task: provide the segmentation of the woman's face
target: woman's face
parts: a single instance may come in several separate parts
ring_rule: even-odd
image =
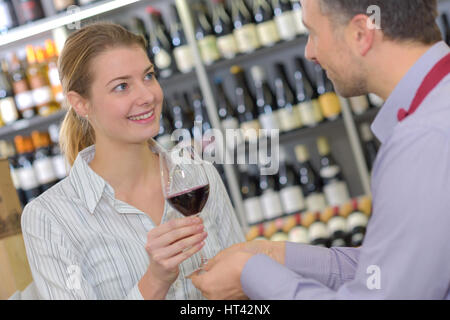
[[[142,143],[157,135],[159,131],[159,123],[163,101],[163,92],[154,75],[154,68],[144,50],[138,46],[120,47],[109,49],[97,57],[92,61],[91,66],[94,70],[89,102],[90,106],[88,115],[95,132],[97,142],[104,140],[127,143]]]

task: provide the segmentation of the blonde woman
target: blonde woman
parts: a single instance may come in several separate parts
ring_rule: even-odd
[[[83,28],[69,35],[59,59],[59,71],[68,109],[60,134],[62,149],[72,167],[69,176],[26,206],[22,218],[22,229],[32,274],[40,296],[44,299],[201,299],[202,295],[186,277],[186,264],[200,257],[196,254],[201,248],[206,256],[212,257],[219,251],[244,239],[222,181],[212,165],[206,165],[211,191],[201,218],[171,218],[175,215],[164,199],[160,181],[158,154],[165,151],[152,139],[158,132],[164,93],[155,77],[153,66],[146,54],[144,39],[115,24],[97,23]]]

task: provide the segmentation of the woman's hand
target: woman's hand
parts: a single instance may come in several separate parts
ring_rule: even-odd
[[[189,217],[171,220],[152,229],[147,235],[146,251],[148,252],[150,259],[150,263],[148,271],[147,271],[149,278],[163,286],[169,287],[177,278],[179,273],[179,264],[196,253],[203,247],[205,239],[208,233],[204,232],[204,227],[202,219],[198,217]]]

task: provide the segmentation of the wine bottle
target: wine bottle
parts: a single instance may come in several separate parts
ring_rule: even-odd
[[[260,123],[256,114],[256,109],[253,97],[252,96],[248,87],[243,69],[238,66],[234,66],[231,68],[231,72],[234,77],[235,81],[235,88],[237,111],[241,129],[245,140],[253,142],[259,137],[259,131],[261,127]]]
[[[294,92],[291,87],[288,81],[284,67],[282,64],[277,63],[275,66],[275,73],[274,82],[276,91],[276,95],[277,105],[279,110],[278,112],[280,124],[280,129],[285,132],[300,128],[302,125],[298,108],[296,108],[295,97]]]
[[[384,102],[384,100],[382,98],[375,94],[371,93],[370,92],[368,96],[369,98],[370,104],[375,107],[380,108],[383,106]]]
[[[254,19],[256,23],[256,27],[258,36],[262,45],[266,47],[270,47],[274,45],[281,40],[275,21],[273,19],[273,10],[270,4],[267,0],[254,0],[253,5],[253,11]]]
[[[46,140],[48,139],[42,133],[37,131],[33,131],[31,136],[34,147],[35,148],[33,165],[35,172],[37,181],[39,182],[42,192],[43,192],[49,189],[58,182],[58,179],[55,172],[51,156],[51,152],[49,144],[51,142]]]
[[[299,213],[294,216],[295,226],[289,230],[288,235],[288,241],[296,243],[309,244],[309,233],[308,229],[304,226],[302,216],[303,215]]]
[[[18,176],[18,169],[17,156],[13,147],[12,144],[3,140],[0,140],[0,158],[5,158],[9,160],[9,166],[11,179],[16,190],[22,207],[26,205],[26,199],[23,191],[20,185],[20,182]]]
[[[319,137],[317,140],[317,146],[320,156],[320,175],[324,184],[324,188],[323,188],[327,202],[331,206],[339,206],[351,200],[347,184],[346,183],[342,176],[342,172],[340,167],[332,156],[330,146],[328,140],[324,137]]]
[[[309,243],[312,245],[324,247],[329,247],[329,233],[326,224],[322,221],[320,216],[320,212],[317,212],[315,221],[309,226]]]
[[[53,0],[53,4],[55,11],[59,13],[64,11],[71,6],[77,4],[75,0]]]
[[[373,166],[375,162],[378,151],[378,145],[376,142],[369,125],[368,123],[364,123],[360,125],[360,130],[363,144],[366,161],[369,170],[372,170]]]
[[[279,152],[279,165],[278,180],[280,192],[279,192],[281,199],[284,214],[290,215],[302,212],[306,208],[305,201],[300,183],[300,179],[296,171],[292,165],[287,162],[287,157],[284,148],[280,147]]]
[[[17,107],[19,110],[22,118],[28,119],[33,117],[37,114],[34,101],[32,92],[24,69],[17,55],[13,54],[11,61],[10,69],[10,73]]]
[[[41,0],[13,0],[14,8],[20,25],[24,24],[44,18],[44,12],[42,6]]]
[[[55,124],[51,124],[48,129],[48,132],[50,136],[51,144],[51,152],[53,167],[55,171],[56,177],[60,180],[62,180],[69,175],[69,165],[66,159],[63,155],[60,148],[59,143],[59,126]]]
[[[338,118],[341,112],[341,107],[340,102],[338,97],[334,91],[333,85],[326,75],[325,71],[321,67],[320,65],[316,65],[317,86],[317,90],[319,97],[319,101],[321,108],[323,114],[326,119],[330,120],[334,120]]]
[[[195,8],[196,14],[194,19],[195,25],[195,33],[198,45],[202,59],[205,65],[210,65],[219,60],[221,56],[217,46],[216,35],[215,37],[214,31],[208,17],[206,9],[204,3],[199,1],[195,3],[194,10]]]
[[[173,48],[173,53],[178,70],[182,73],[187,73],[191,72],[194,68],[195,64],[193,54],[188,42],[175,4],[171,4],[172,23],[170,26],[170,30]]]
[[[44,62],[45,55],[40,47],[35,51],[32,45],[26,46],[28,66],[27,71],[27,75],[30,82],[30,86],[32,90],[33,100],[35,103],[39,115],[43,116],[47,116],[59,109],[59,105],[55,102],[48,77],[47,65]]]
[[[148,56],[151,61],[154,61],[154,57],[150,43],[150,37],[148,33],[144,22],[141,18],[137,17],[133,17],[130,19],[130,23],[125,26],[124,27],[128,30],[133,33],[141,36],[145,39],[146,43],[146,51]]]
[[[231,59],[235,57],[239,52],[238,46],[235,37],[233,33],[233,26],[231,18],[229,14],[226,9],[224,0],[213,0],[214,4],[212,15],[212,22],[214,30],[217,40],[217,46],[222,57],[227,59]]]
[[[232,0],[231,5],[233,25],[234,25],[234,33],[240,53],[250,53],[261,47],[261,45],[253,18],[248,8],[243,0]]]
[[[355,115],[361,115],[365,113],[369,108],[370,107],[369,102],[367,96],[363,95],[364,96],[353,97],[349,98],[350,104],[352,110]]]
[[[249,171],[249,165],[241,164],[237,167],[239,168],[240,182],[240,188],[243,200],[247,223],[251,226],[264,222],[264,216],[263,211],[260,199],[261,193],[256,176]]]
[[[166,104],[163,108],[163,112],[161,113],[160,122],[160,129],[156,138],[156,141],[162,145],[162,146],[168,150],[170,150],[174,145],[174,141],[173,143],[171,135],[173,131],[173,129],[171,123],[171,118],[167,110],[168,110],[168,106]]]
[[[330,247],[345,247],[347,244],[347,232],[348,234],[347,225],[347,220],[340,215],[339,207],[333,207],[333,214],[331,218],[327,222],[328,232],[330,236]]]
[[[316,172],[312,166],[309,160],[309,154],[308,150],[305,145],[299,145],[295,147],[295,152],[298,163],[297,166],[297,170],[299,177],[300,184],[302,187],[303,194],[305,198],[306,210],[311,212],[322,211],[326,208],[326,201],[325,196],[323,193],[323,183],[321,178]]]
[[[150,37],[150,46],[154,60],[155,65],[161,78],[167,78],[171,76],[176,72],[176,68],[174,59],[172,56],[173,47],[170,38],[167,33],[164,23],[161,16],[161,13],[153,7],[149,6],[146,9],[148,14],[151,28]]]
[[[226,130],[233,130],[233,132],[236,136],[236,138],[230,139],[227,138],[226,141],[227,146],[230,150],[234,150],[235,146],[239,145],[243,140],[239,130],[239,121],[234,109],[231,104],[225,92],[222,79],[216,76],[215,80],[217,96],[218,111],[218,115],[223,129],[226,137]]]
[[[264,175],[260,173],[263,168],[261,165],[260,170],[259,186],[263,194],[260,197],[265,219],[270,221],[280,217],[284,215],[283,209],[279,192],[279,186],[278,179],[277,175]]]
[[[445,41],[449,46],[450,44],[450,25],[448,17],[449,16],[445,13],[443,13],[441,17],[442,22],[444,29],[444,37]]]
[[[284,230],[284,220],[280,218],[276,220],[275,221],[276,232],[270,237],[270,241],[277,241],[281,242],[290,240],[288,235]]]
[[[5,33],[17,26],[18,24],[17,18],[15,13],[14,12],[13,6],[11,0],[0,0],[0,34],[1,34]]]
[[[33,147],[31,139],[21,136],[16,136],[14,140],[18,156],[17,161],[17,165],[18,165],[16,169],[20,185],[24,193],[26,203],[28,203],[40,195],[41,189],[38,181],[36,177],[33,165]]]
[[[314,89],[312,83],[309,78],[302,59],[298,57],[295,60],[295,70],[294,75],[296,86],[296,99],[298,112],[302,121],[303,126],[312,127],[316,126],[319,122],[323,121],[323,117],[319,107],[317,107],[318,103],[317,99],[315,99],[315,94]]]
[[[53,96],[56,102],[60,104],[64,101],[64,97],[62,85],[59,78],[57,49],[54,41],[49,39],[45,41],[46,54],[48,63],[48,76],[50,83],[52,91]]]
[[[292,10],[291,0],[272,0],[272,4],[275,18],[274,19],[277,25],[281,39],[288,41],[294,39],[296,36],[296,28],[294,12]]]
[[[308,34],[308,30],[303,23],[303,9],[300,0],[291,0],[292,7],[293,11],[297,34],[300,35],[304,35]]]
[[[14,122],[19,119],[19,115],[14,98],[14,94],[7,68],[6,61],[2,59],[1,63],[0,74],[0,116],[5,124],[10,124]]]
[[[353,210],[350,214],[347,219],[350,244],[353,247],[357,247],[362,245],[365,234],[368,221],[368,217],[362,212],[358,209],[358,203],[356,199],[353,199],[352,202],[353,206]]]
[[[263,129],[272,130],[279,130],[280,126],[278,118],[278,112],[277,107],[276,100],[267,82],[266,74],[264,69],[260,66],[253,66],[251,69],[251,73],[254,83],[255,90],[256,94],[256,102],[258,113],[258,118]]]

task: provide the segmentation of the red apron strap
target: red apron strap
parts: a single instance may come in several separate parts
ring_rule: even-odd
[[[404,109],[400,109],[398,113],[398,118],[399,122],[403,121],[406,117],[414,113],[419,107],[428,95],[450,72],[450,54],[447,55],[437,63],[427,75],[423,81],[416,94],[408,111]]]

